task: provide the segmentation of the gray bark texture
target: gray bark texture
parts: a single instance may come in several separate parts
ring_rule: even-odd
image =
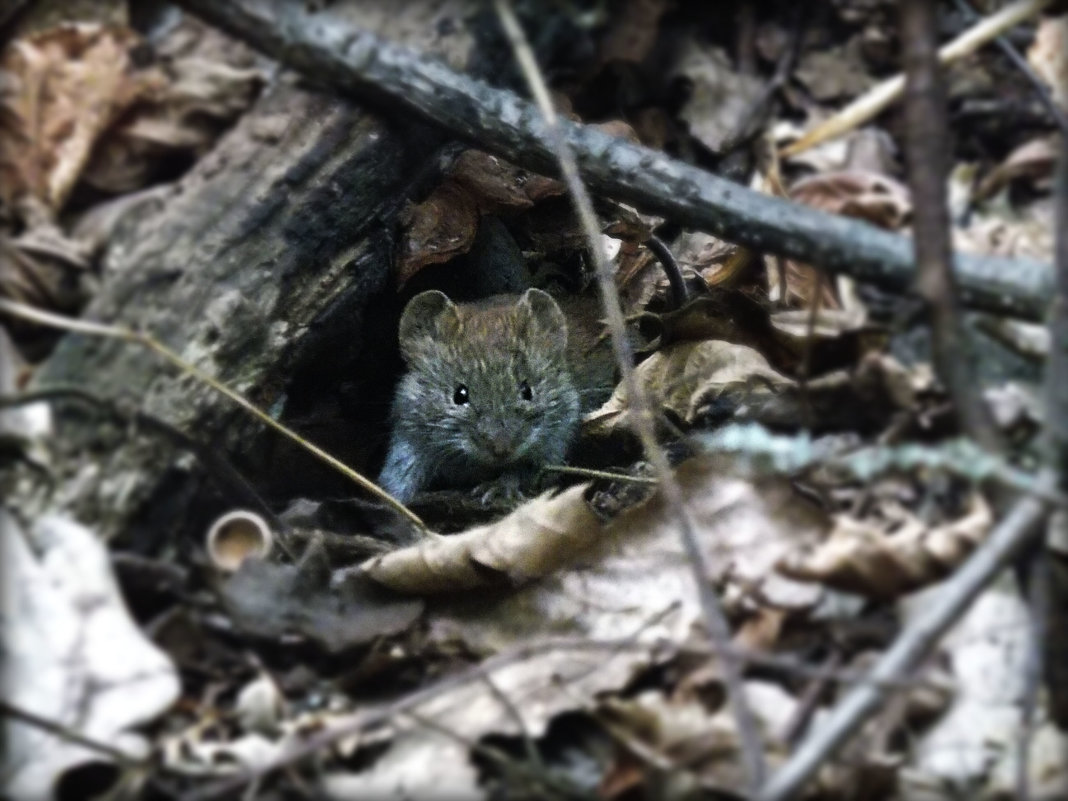
[[[535,172],[558,175],[552,139],[535,106],[511,92],[498,89],[449,69],[438,61],[387,40],[368,29],[346,28],[325,24],[287,0],[176,0],[177,4],[289,66],[331,84],[342,92],[368,98],[387,98],[455,135]],[[563,119],[559,126],[578,159],[581,175],[592,191],[756,250],[794,258],[899,292],[910,292],[915,274],[912,241],[859,221],[763,195],[653,150],[610,136],[596,129]],[[958,253],[954,260],[961,302],[970,308],[1043,320],[1053,279],[1048,265],[1024,259],[1006,259]]]
[[[375,350],[393,334],[376,316],[393,301],[389,262],[397,216],[409,198],[435,174],[443,138],[439,133],[404,118],[383,115],[299,83],[290,73],[276,79],[251,111],[185,176],[157,209],[126,226],[110,242],[103,286],[83,317],[146,331],[188,360],[278,416],[293,399],[295,375],[309,380],[342,362],[375,364]],[[26,473],[16,478],[13,499],[28,516],[59,508],[138,551],[154,551],[180,532],[200,532],[211,516],[248,500],[171,440],[147,429],[120,430],[63,405],[49,481]],[[187,434],[270,494],[273,482],[312,480],[320,467],[212,389],[168,366],[157,354],[127,343],[69,334],[36,374],[34,389],[73,384],[102,398],[116,399]],[[471,8],[462,3],[404,6],[375,2],[348,4],[337,13],[380,24],[390,35],[448,58],[456,69],[465,69],[472,40],[463,23]],[[388,398],[388,374],[371,369],[353,377],[348,393],[360,402]],[[356,431],[352,441],[318,442],[330,451],[360,460],[386,432]],[[385,409],[375,412],[380,428]]]

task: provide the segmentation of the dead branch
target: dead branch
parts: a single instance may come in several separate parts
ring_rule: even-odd
[[[800,744],[789,760],[770,780],[758,797],[762,801],[785,801],[793,796],[825,761],[833,753],[881,706],[889,694],[882,681],[904,679],[927,656],[946,632],[997,574],[1031,544],[1040,533],[1048,511],[1046,504],[1036,498],[1026,497],[1017,502],[988,538],[944,585],[938,598],[902,631],[893,644],[880,658],[869,674],[869,681],[854,688],[832,711],[828,719]]]
[[[932,330],[932,352],[935,369],[952,400],[964,432],[992,451],[1000,450],[1000,440],[989,411],[980,395],[976,393],[971,346],[962,328],[953,273],[946,177],[948,172],[946,92],[937,52],[937,25],[938,7],[924,0],[907,0],[901,4],[901,35],[906,73],[905,134],[909,182],[914,204],[914,242],[917,266],[917,291],[927,304]]]
[[[1068,135],[1062,135],[1056,175],[1056,209],[1054,221],[1057,230],[1055,276],[1055,291],[1052,299],[1049,323],[1050,347],[1045,376],[1045,410],[1044,432],[1047,464],[1057,477],[1060,489],[1068,486],[1068,232],[1064,229],[1068,220]],[[1046,623],[1047,635],[1042,643],[1045,679],[1049,691],[1051,716],[1062,729],[1068,726],[1068,649],[1063,634],[1064,609],[1068,609],[1068,575],[1064,553],[1051,551],[1036,557],[1049,559],[1046,603],[1049,613]]]
[[[652,404],[635,376],[633,353],[627,337],[623,312],[612,268],[604,250],[592,201],[580,176],[575,153],[562,135],[561,118],[555,111],[546,85],[525,35],[507,0],[495,0],[495,8],[550,134],[555,153],[588,241],[588,248],[596,266],[596,276],[615,355],[630,402],[629,419],[660,482],[660,490],[675,520],[693,575],[709,636],[722,658],[724,683],[739,732],[746,772],[754,793],[763,784],[765,772],[762,743],[755,719],[746,699],[740,666],[728,653],[731,637],[730,626],[722,606],[709,580],[711,574],[699,543],[693,522],[685,507],[683,495],[665,452],[657,441]]]
[[[550,130],[529,102],[452,71],[440,63],[384,41],[367,31],[326,23],[287,0],[179,0],[177,4],[315,80],[374,101],[386,101],[437,124],[455,136],[542,174],[559,175]],[[912,246],[909,240],[859,221],[833,215],[760,194],[652,150],[613,137],[589,127],[561,119],[560,133],[576,154],[583,179],[593,191],[745,246],[806,262],[905,294],[911,289],[914,275]],[[1036,320],[1044,318],[1051,281],[1048,266],[1034,261],[958,254],[954,257],[961,302],[969,307]]]

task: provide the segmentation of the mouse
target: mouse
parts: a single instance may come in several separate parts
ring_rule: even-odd
[[[517,489],[527,483],[542,466],[562,463],[580,425],[580,396],[568,360],[568,321],[555,299],[545,291],[532,288],[518,295],[499,295],[472,302],[454,302],[440,290],[425,290],[411,299],[402,312],[397,333],[406,369],[395,391],[391,413],[391,432],[385,463],[377,480],[381,487],[404,503],[425,489],[481,486],[490,482]]]

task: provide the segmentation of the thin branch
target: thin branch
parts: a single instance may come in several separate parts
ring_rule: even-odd
[[[674,518],[690,565],[710,638],[721,657],[724,683],[739,733],[743,760],[752,790],[756,792],[763,783],[765,772],[762,741],[754,716],[746,700],[740,666],[729,652],[731,633],[729,624],[710,581],[711,574],[682,494],[666,455],[656,439],[654,410],[634,371],[634,356],[628,340],[614,273],[601,241],[600,228],[591,199],[580,176],[574,152],[562,134],[557,114],[532,50],[508,0],[494,0],[495,9],[554,143],[561,170],[587,238],[589,253],[594,259],[602,306],[610,333],[614,352],[628,399],[628,419],[643,445],[644,452],[660,482],[659,490]]]
[[[829,119],[822,122],[780,152],[781,158],[788,158],[863,125],[891,105],[905,90],[905,76],[898,74],[875,86]],[[1053,3],[1055,0],[1017,0],[978,22],[939,50],[938,56],[940,63],[947,64],[970,55],[1009,29],[1034,16]]]
[[[1060,137],[1055,187],[1055,217],[1053,225],[1056,232],[1054,293],[1048,325],[1050,345],[1046,368],[1044,393],[1045,409],[1044,431],[1045,462],[1056,477],[1058,489],[1068,489],[1068,134]],[[1068,672],[1064,639],[1064,610],[1068,608],[1068,573],[1064,572],[1062,555],[1046,553],[1034,558],[1046,558],[1049,578],[1046,584],[1046,636],[1042,643],[1045,678],[1048,690],[1050,717],[1062,728],[1068,725]]]
[[[450,70],[440,63],[386,42],[367,31],[306,14],[291,0],[176,0],[178,5],[319,82],[380,103],[385,101],[435,123],[457,137],[538,173],[559,175],[552,133],[529,102]],[[826,213],[751,190],[649,149],[563,118],[556,123],[577,158],[579,171],[590,190],[752,249],[788,257],[899,292],[910,292],[915,271],[910,240],[860,221]],[[961,302],[970,307],[1037,320],[1044,319],[1050,287],[1049,266],[1024,259],[1007,259],[960,253],[955,255]]]
[[[827,720],[805,739],[782,768],[773,776],[757,797],[761,801],[785,801],[795,795],[828,757],[846,742],[884,702],[888,694],[882,683],[888,680],[899,680],[913,671],[988,584],[1041,534],[1048,510],[1046,504],[1034,498],[1023,498],[1016,503],[984,542],[943,586],[939,595],[907,625],[892,645],[879,659],[869,674],[870,681],[853,688],[831,712]]]
[[[1028,630],[1020,727],[1017,739],[1015,788],[1016,798],[1020,801],[1030,801],[1030,784],[1031,748],[1034,737],[1040,692],[1042,685],[1043,650],[1048,632],[1049,608],[1050,595],[1049,586],[1051,574],[1048,553],[1041,551],[1026,561],[1028,572],[1026,576],[1028,606],[1031,613]]]
[[[909,181],[915,209],[913,220],[918,292],[927,305],[931,320],[933,361],[937,374],[950,396],[964,432],[990,451],[1000,452],[1002,444],[990,412],[976,386],[971,344],[962,328],[952,267],[951,226],[946,187],[948,167],[946,92],[937,54],[937,5],[927,0],[904,0],[901,4],[901,36],[907,78],[905,104],[905,137]]]
[[[1041,103],[1046,109],[1054,123],[1060,129],[1062,136],[1068,136],[1068,117],[1055,101],[1049,88],[1037,74],[1031,68],[1027,61],[1004,35],[999,35],[992,40],[1008,59],[1025,77],[1032,86]],[[969,0],[955,0],[956,5],[967,21],[974,23],[981,19],[980,15],[972,6]]]
[[[47,732],[57,737],[108,757],[124,767],[142,769],[148,767],[148,761],[134,758],[112,745],[89,738],[77,731],[61,723],[48,719],[17,706],[4,699],[0,699],[0,716],[11,718]]]
[[[651,485],[655,486],[659,483],[658,479],[647,476],[638,476],[610,471],[578,467],[558,465],[553,465],[542,468],[547,472],[561,474],[580,476],[585,478],[610,480],[625,483]]]
[[[410,520],[420,531],[427,532],[427,528],[421,519],[395,498],[377,485],[322,449],[300,436],[214,377],[188,362],[150,335],[125,328],[76,319],[34,308],[19,302],[0,297],[0,312],[22,319],[62,330],[141,345],[155,352],[180,370],[222,394],[261,422],[294,442],[339,472]]]

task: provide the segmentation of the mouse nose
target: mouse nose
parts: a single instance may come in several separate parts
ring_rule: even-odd
[[[487,450],[494,458],[503,460],[512,455],[515,447],[514,437],[506,425],[493,421],[484,424],[482,432],[482,440]]]

